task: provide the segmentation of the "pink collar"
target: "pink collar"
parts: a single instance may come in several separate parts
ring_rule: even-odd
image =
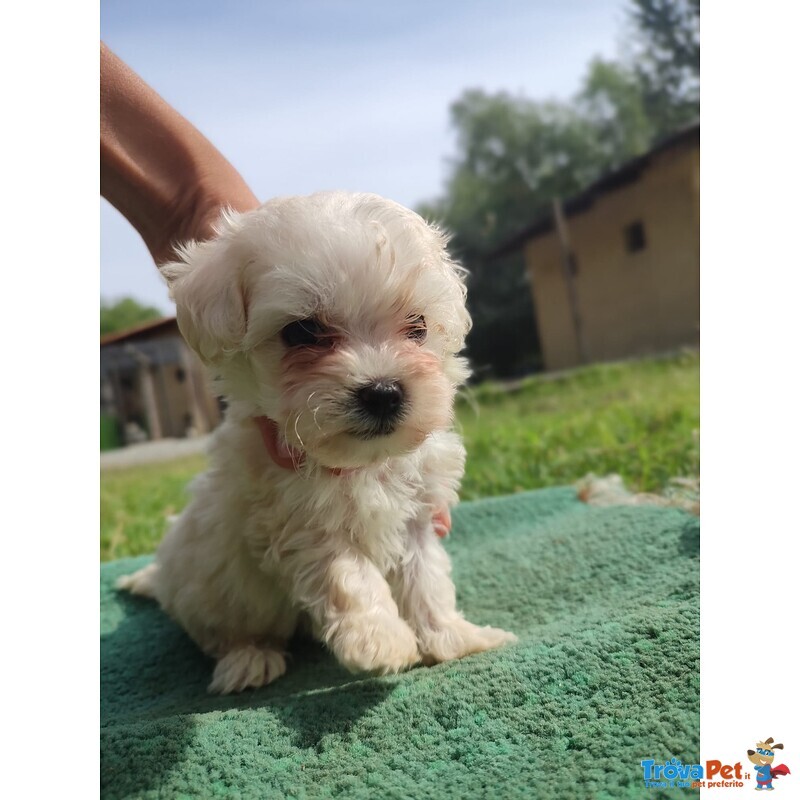
[[[292,447],[279,434],[277,423],[266,416],[256,416],[254,420],[260,432],[266,449],[273,462],[280,468],[294,471],[305,462],[305,453]],[[328,473],[337,476],[353,474],[356,470],[352,468],[325,468]]]
[[[290,446],[279,434],[277,423],[266,416],[257,416],[254,420],[259,430],[266,449],[273,462],[280,468],[294,471],[305,462],[305,453]],[[433,515],[433,527],[436,535],[442,538],[447,537],[452,525],[449,509],[446,506]],[[346,476],[355,473],[358,469],[350,468],[328,468],[323,468],[330,474],[336,476]]]

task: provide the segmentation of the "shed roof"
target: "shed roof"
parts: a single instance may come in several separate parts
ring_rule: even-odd
[[[100,341],[101,348],[106,345],[130,339],[142,337],[148,337],[161,331],[173,325],[177,327],[177,320],[175,316],[170,316],[148,321],[123,330],[114,332],[101,336]]]
[[[617,168],[604,174],[581,192],[563,202],[564,216],[568,217],[588,210],[600,196],[634,182],[657,155],[696,140],[699,144],[700,124],[697,122],[674,133],[663,139],[647,152],[626,162]],[[507,255],[521,248],[528,241],[550,232],[554,227],[553,213],[549,210],[540,215],[536,220],[490,253],[490,257],[495,258]]]

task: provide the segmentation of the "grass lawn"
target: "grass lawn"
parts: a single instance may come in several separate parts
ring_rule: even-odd
[[[694,352],[672,357],[589,367],[559,377],[539,376],[526,380],[512,390],[487,383],[468,391],[458,405],[458,422],[466,443],[468,459],[461,495],[464,500],[550,486],[571,484],[590,472],[600,475],[618,472],[632,489],[646,491],[662,489],[671,477],[699,475],[699,356]],[[152,552],[165,531],[167,515],[180,511],[187,501],[186,483],[206,465],[203,456],[173,462],[101,473],[101,561]]]

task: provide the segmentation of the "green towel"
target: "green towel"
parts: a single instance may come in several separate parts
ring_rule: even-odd
[[[644,789],[641,760],[679,758],[685,765],[699,762],[699,521],[682,511],[649,507],[593,508],[580,503],[566,487],[468,503],[455,509],[453,533],[447,541],[461,608],[470,620],[511,630],[520,637],[517,645],[388,678],[350,675],[313,641],[294,641],[287,675],[268,687],[223,698],[206,694],[213,663],[150,601],[115,592],[112,581],[148,562],[149,558],[128,559],[101,566],[101,782],[103,797],[360,798],[646,798],[695,796],[691,789]]]

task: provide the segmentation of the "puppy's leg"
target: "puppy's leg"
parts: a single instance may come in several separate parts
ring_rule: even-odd
[[[431,520],[425,518],[410,522],[408,550],[402,564],[391,578],[400,613],[416,632],[419,647],[424,663],[436,663],[495,648],[517,640],[516,635],[497,628],[476,626],[465,619],[457,609],[455,588],[450,576],[451,568],[449,558],[434,530]]]
[[[267,645],[259,646],[250,644],[232,649],[219,659],[214,670],[212,681],[208,688],[209,693],[225,694],[242,691],[249,688],[257,688],[268,684],[280,677],[286,672],[286,663],[284,653]]]
[[[341,664],[351,671],[364,671],[382,674],[396,673],[420,662],[415,633],[401,618],[387,582],[373,563],[356,550],[349,549],[319,558],[319,552],[303,554],[285,564],[292,579],[294,600],[309,614],[315,634],[326,643]],[[309,555],[317,557],[310,561]]]
[[[115,584],[116,589],[126,590],[133,594],[152,598],[156,598],[155,587],[155,580],[158,573],[158,564],[154,561],[135,573],[118,578]]]

